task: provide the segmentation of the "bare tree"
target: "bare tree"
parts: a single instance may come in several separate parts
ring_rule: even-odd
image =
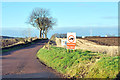
[[[45,33],[46,33],[46,35],[47,35],[46,30],[47,32],[51,27],[52,29],[53,23],[52,19],[53,18],[49,17],[49,11],[45,9],[41,8],[35,8],[32,12],[32,14],[30,15],[28,23],[32,25],[33,27],[37,27],[40,31],[39,38],[43,38]],[[46,37],[47,37],[48,36],[46,36]]]
[[[47,37],[47,33],[51,28],[52,30],[52,26],[56,24],[55,19],[54,20],[51,16],[50,18],[44,18],[44,23],[43,32],[45,36],[46,39]]]

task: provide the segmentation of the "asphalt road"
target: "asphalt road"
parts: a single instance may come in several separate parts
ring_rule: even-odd
[[[5,78],[60,78],[63,76],[54,70],[46,66],[39,61],[36,56],[37,51],[45,45],[46,42],[47,44],[48,40],[43,40],[39,42],[28,47],[13,51],[5,53],[3,54],[5,55],[0,56],[0,59],[2,59],[2,77]]]

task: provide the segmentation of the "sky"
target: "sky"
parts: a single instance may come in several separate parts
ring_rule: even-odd
[[[119,2],[119,0],[0,0],[3,2]]]
[[[113,35],[117,35],[118,33],[118,3],[116,2],[2,2],[2,35],[12,36],[16,37],[16,36],[20,37],[24,37],[28,35],[27,32],[31,31],[31,36],[39,36],[39,30],[38,30],[30,25],[26,24],[27,21],[31,13],[34,8],[44,8],[49,10],[51,16],[56,19],[56,24],[57,25],[53,26],[53,30],[50,30],[48,34],[48,38],[49,37],[55,33],[60,33],[75,32],[80,36],[84,36],[95,35],[93,36],[100,35],[107,35],[105,34]]]

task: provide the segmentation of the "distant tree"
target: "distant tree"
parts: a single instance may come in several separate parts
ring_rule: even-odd
[[[47,38],[47,34],[48,30],[52,28],[52,27],[55,23],[55,22],[52,17],[49,16],[49,11],[45,9],[41,8],[35,8],[32,12],[29,18],[28,23],[34,27],[38,28],[40,31],[39,38],[43,38],[45,33],[45,37]]]

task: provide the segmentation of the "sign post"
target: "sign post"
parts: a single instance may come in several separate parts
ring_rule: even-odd
[[[75,50],[76,42],[76,33],[74,33],[70,32],[72,33],[67,33],[67,49],[74,50]]]

